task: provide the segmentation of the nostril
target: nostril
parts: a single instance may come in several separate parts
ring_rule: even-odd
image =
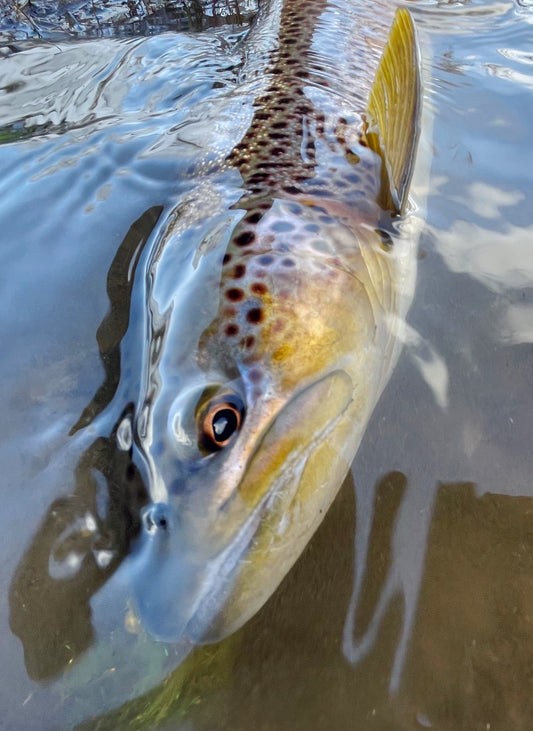
[[[143,517],[146,530],[152,534],[158,531],[166,531],[169,527],[169,506],[165,503],[156,503],[147,508]]]

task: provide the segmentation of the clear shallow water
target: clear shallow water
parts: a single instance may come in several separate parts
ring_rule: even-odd
[[[374,414],[353,468],[355,491],[348,480],[308,550],[264,609],[230,641],[189,658],[177,675],[150,699],[153,707],[181,691],[169,728],[216,729],[529,729],[533,720],[530,687],[532,576],[531,400],[533,259],[529,244],[533,230],[530,124],[532,114],[531,7],[512,3],[432,4],[410,4],[421,33],[426,77],[426,103],[433,114],[431,182],[415,300],[408,319],[415,332]],[[2,61],[8,92],[3,99],[0,125],[12,141],[2,146],[2,317],[1,458],[3,473],[1,604],[3,674],[0,697],[4,728],[48,728],[101,711],[113,693],[113,671],[96,694],[88,682],[83,710],[71,710],[69,675],[47,689],[43,683],[91,644],[86,597],[103,586],[92,623],[102,638],[122,590],[114,572],[135,533],[135,506],[144,500],[141,477],[115,455],[107,439],[134,394],[135,372],[113,393],[113,346],[128,329],[126,308],[108,298],[118,282],[134,316],[143,301],[127,284],[163,206],[190,195],[195,183],[186,174],[200,147],[207,160],[232,147],[237,105],[219,102],[221,85],[233,88],[241,58],[220,48],[232,29],[193,36],[167,34],[144,40],[80,42],[59,47],[37,43]],[[100,515],[97,533],[80,523],[72,541],[78,555],[92,554],[100,569],[82,571],[83,580],[59,596],[42,585],[38,605],[28,587],[41,580],[40,561],[59,577],[77,569],[65,563],[68,524],[86,519],[87,512]],[[137,656],[155,675],[164,673],[165,660],[149,641],[133,644],[134,632],[111,641],[113,660]],[[65,438],[89,403],[96,412],[106,400],[112,402],[92,427]],[[144,700],[108,727],[154,726],[155,720],[132,722],[148,705]],[[19,640],[8,630],[9,603],[28,647],[25,665]],[[127,485],[106,508],[101,484]],[[131,524],[118,530],[112,516],[131,505]],[[107,381],[95,335],[109,311],[108,326],[99,330],[100,351],[108,358]],[[130,328],[123,342],[123,360],[136,341]],[[92,400],[104,380],[109,385],[100,402]],[[131,696],[145,689],[133,673]],[[353,585],[354,539],[358,582]],[[245,86],[242,101],[254,90]],[[195,206],[186,213],[197,220]]]

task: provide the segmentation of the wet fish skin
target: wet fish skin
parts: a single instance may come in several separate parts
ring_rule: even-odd
[[[225,168],[239,172],[242,187],[230,214],[239,216],[226,247],[217,249],[220,268],[216,311],[200,336],[185,387],[169,408],[156,396],[152,405],[150,433],[165,439],[164,460],[147,441],[143,446],[154,484],[164,485],[145,517],[146,533],[140,544],[136,583],[139,611],[146,628],[155,636],[172,642],[184,635],[198,642],[219,639],[241,626],[267,599],[300,554],[333,500],[356,452],[374,406],[396,362],[399,347],[396,330],[406,314],[412,291],[414,242],[399,238],[392,246],[382,230],[385,222],[404,209],[416,142],[417,86],[418,75],[412,25],[406,10],[397,15],[389,48],[389,55],[402,51],[396,82],[407,103],[396,101],[403,118],[387,122],[399,112],[391,106],[376,132],[361,105],[349,116],[335,109],[335,95],[324,94],[311,63],[306,64],[321,17],[332,5],[326,0],[281,3],[278,42],[271,54],[266,89],[256,100],[251,126],[225,161]],[[394,130],[410,122],[412,135],[401,134],[401,151],[386,148],[397,140]],[[379,110],[382,95],[375,89],[371,99]],[[387,88],[389,77],[378,72],[378,82]],[[176,448],[187,443],[186,456]]]

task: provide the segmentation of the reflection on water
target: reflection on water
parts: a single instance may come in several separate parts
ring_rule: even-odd
[[[108,0],[104,3],[96,3],[91,0],[34,0],[30,3],[3,3],[0,16],[0,42],[6,43],[29,38],[51,38],[55,40],[68,38],[113,37],[124,37],[155,34],[168,30],[197,31],[210,27],[232,23],[240,25],[252,16],[257,8],[256,0],[162,0],[138,0],[125,3],[120,0]]]
[[[128,426],[142,373],[119,373],[138,342],[130,314],[146,300],[131,288],[165,210],[174,210],[173,231],[201,223],[202,200],[219,206],[218,190],[196,188],[191,163],[215,164],[249,126],[247,108],[268,38],[258,38],[247,86],[231,97],[242,70],[236,50],[221,51],[234,31],[122,41],[104,39],[78,44],[23,44],[1,60],[7,83],[0,115],[2,164],[2,342],[7,344],[0,368],[3,556],[0,603],[0,710],[6,729],[66,727],[138,697],[118,714],[101,719],[99,728],[320,730],[325,729],[530,731],[533,721],[531,693],[532,491],[531,409],[533,256],[531,251],[533,146],[530,141],[532,67],[530,51],[532,8],[527,2],[436,3],[424,0],[412,4],[424,51],[427,108],[434,112],[432,178],[416,295],[404,357],[377,408],[352,474],[304,555],[263,610],[229,642],[198,651],[171,673],[190,650],[152,643],[139,630],[123,596],[124,569],[145,499],[143,476],[130,453]],[[177,264],[186,256],[161,236],[168,262]],[[145,697],[141,695],[168,675],[167,680]]]

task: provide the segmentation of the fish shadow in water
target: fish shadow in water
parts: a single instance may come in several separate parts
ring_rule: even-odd
[[[90,599],[113,574],[128,554],[132,542],[140,531],[140,512],[148,499],[143,479],[132,458],[132,449],[117,448],[117,431],[125,419],[133,420],[134,408],[131,402],[124,408],[109,435],[97,437],[83,453],[75,469],[73,494],[53,502],[16,570],[9,590],[10,628],[22,641],[27,672],[32,679],[42,681],[53,678],[90,647],[94,639]],[[121,376],[121,343],[129,327],[134,275],[143,250],[161,214],[162,206],[156,206],[148,210],[131,226],[117,251],[107,276],[107,291],[111,307],[97,331],[96,337],[105,373],[104,381],[70,432],[70,436],[92,423],[110,404],[117,391]]]

